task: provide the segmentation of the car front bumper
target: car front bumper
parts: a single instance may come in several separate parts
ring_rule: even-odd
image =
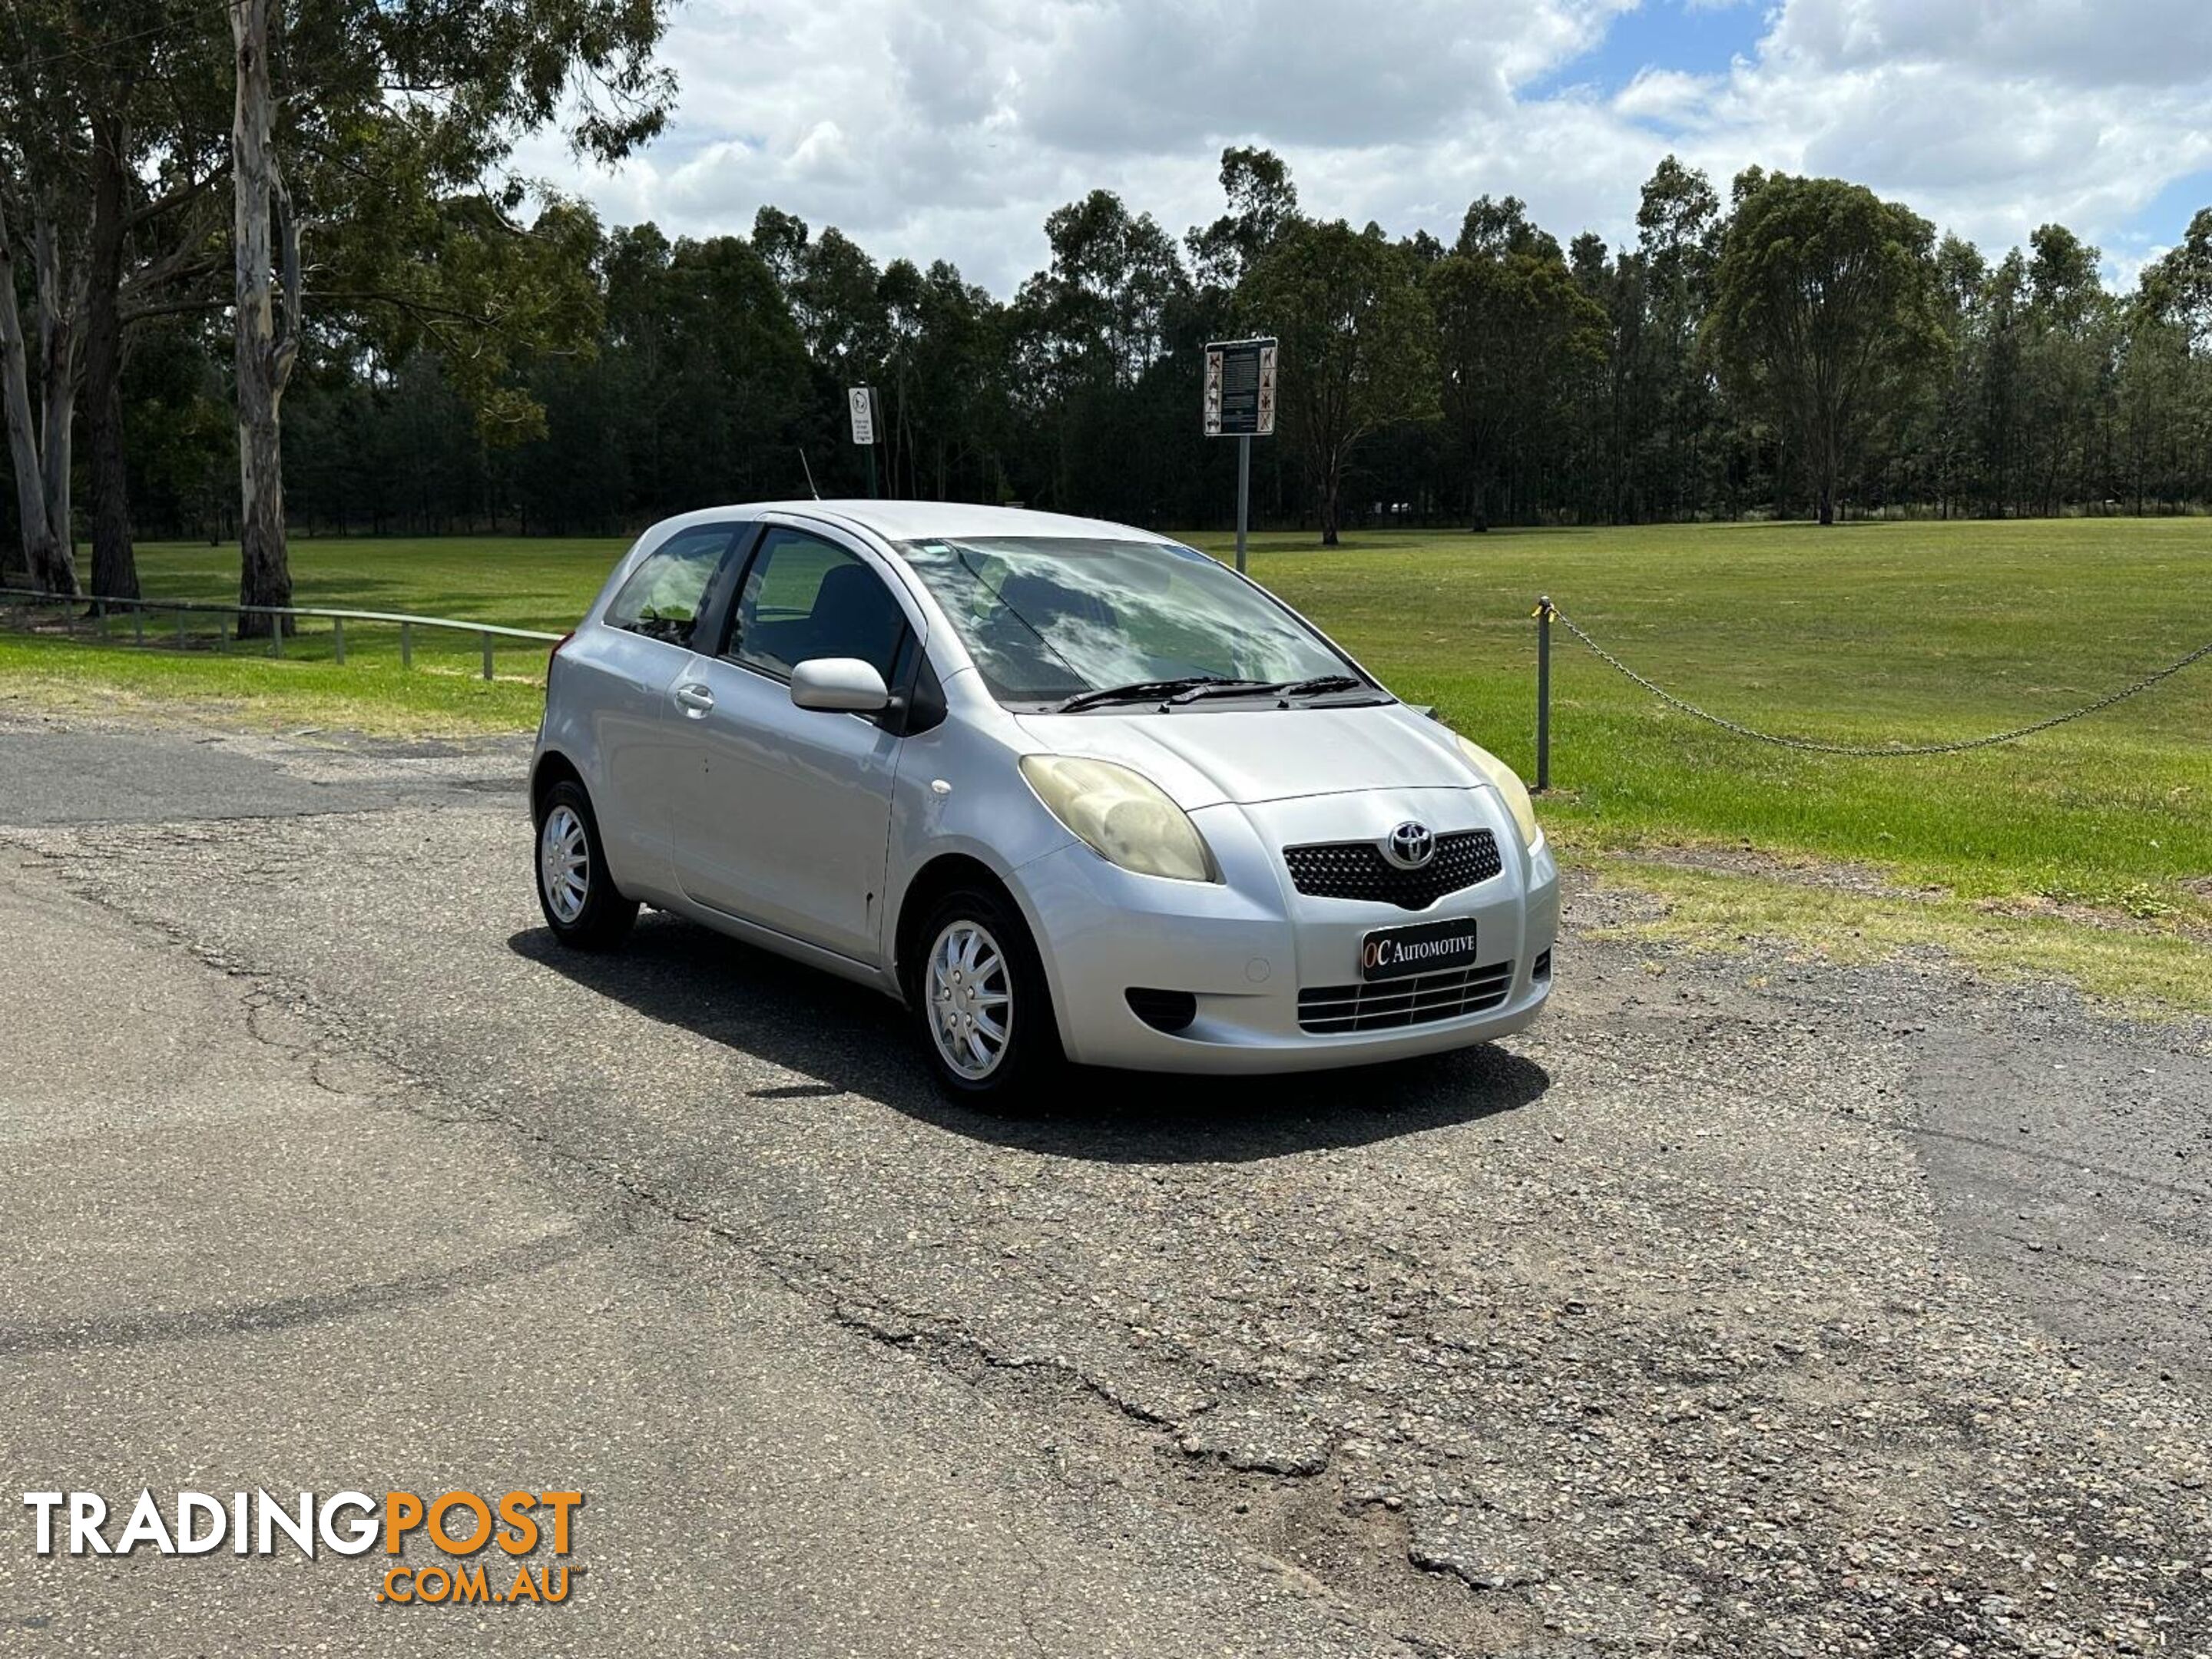
[[[1195,1073],[1261,1073],[1362,1065],[1468,1047],[1525,1029],[1547,1001],[1559,907],[1556,866],[1546,844],[1527,852],[1494,791],[1418,789],[1204,808],[1192,814],[1223,870],[1224,882],[1205,884],[1131,874],[1080,844],[1063,847],[1019,868],[1015,884],[1043,957],[1063,1044],[1071,1059],[1088,1065]],[[1380,839],[1411,818],[1437,831],[1490,829],[1504,866],[1498,874],[1413,911],[1386,902],[1310,896],[1294,889],[1281,849],[1310,843]],[[1361,984],[1360,947],[1370,932],[1448,920],[1475,922],[1480,997],[1417,988],[1402,981]],[[1309,1030],[1301,1022],[1301,998],[1342,997],[1357,988],[1387,1011],[1407,1006],[1389,998],[1402,987],[1422,1016],[1362,1030]],[[1127,997],[1132,988],[1191,994],[1196,1012],[1184,1030],[1164,1032],[1138,1016]]]

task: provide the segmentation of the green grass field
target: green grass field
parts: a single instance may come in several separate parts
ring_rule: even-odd
[[[1766,730],[1843,743],[1931,743],[2010,727],[2085,704],[2212,638],[2212,520],[1687,527],[1513,532],[1373,534],[1325,551],[1299,535],[1256,538],[1253,574],[1326,627],[1406,698],[1427,703],[1526,771],[1534,764],[1534,597],[1541,592],[1633,666],[1698,704]],[[1911,910],[1936,924],[1942,903],[1979,928],[2094,910],[2145,936],[2197,940],[2212,925],[2212,660],[2198,665],[2135,702],[2012,745],[1953,757],[1854,759],[1805,755],[1747,742],[1670,711],[1560,633],[1554,653],[1553,796],[1542,811],[1563,844],[1583,854],[1627,855],[1680,844],[1870,866],[1898,889],[1935,889]],[[342,670],[320,635],[290,642],[283,662],[0,638],[0,695],[204,700],[258,717],[405,730],[530,724],[541,662],[534,647],[503,650],[497,684],[474,682],[476,641],[417,644],[416,671],[400,674],[391,631],[353,627]],[[296,541],[293,548],[298,602],[423,612],[562,630],[589,600],[620,543],[460,539]],[[141,550],[149,592],[219,599],[235,590],[235,549],[162,545]]]

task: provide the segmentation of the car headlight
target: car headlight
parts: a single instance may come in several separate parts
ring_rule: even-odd
[[[1207,845],[1187,814],[1152,782],[1128,767],[1086,757],[1030,754],[1019,760],[1022,775],[1042,803],[1070,831],[1112,863],[1131,872],[1188,881],[1214,882],[1220,879]]]
[[[1530,795],[1519,776],[1501,760],[1462,736],[1455,735],[1464,757],[1499,791],[1510,809],[1527,847],[1533,849],[1542,841],[1542,831],[1536,820]]]

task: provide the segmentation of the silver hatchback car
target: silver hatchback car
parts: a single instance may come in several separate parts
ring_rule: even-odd
[[[1556,867],[1520,780],[1487,751],[1405,705],[1294,611],[1206,555],[1146,531],[1035,512],[913,501],[803,501],[701,511],[656,525],[623,557],[582,623],[554,652],[532,778],[539,899],[554,934],[585,949],[618,942],[643,902],[893,995],[911,1010],[939,1079],[956,1094],[1020,1098],[1061,1060],[1170,1072],[1255,1073],[1354,1065],[1473,1045],[1528,1026],[1548,997],[1558,903]]]

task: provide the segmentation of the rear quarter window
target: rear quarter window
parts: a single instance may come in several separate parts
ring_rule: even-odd
[[[680,532],[645,557],[620,587],[604,616],[606,624],[680,646],[689,644],[713,579],[736,535],[735,526],[701,526]]]

